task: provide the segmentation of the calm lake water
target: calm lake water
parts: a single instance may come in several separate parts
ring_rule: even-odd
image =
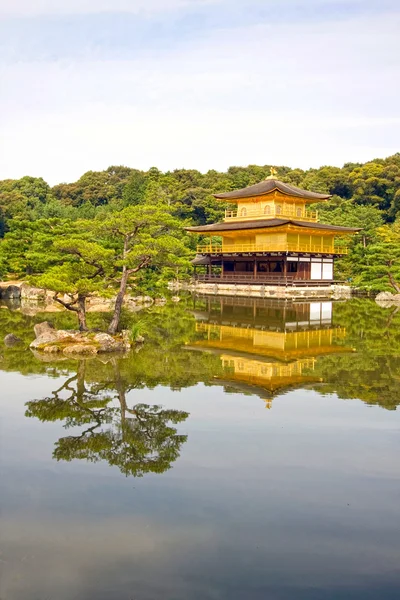
[[[400,391],[400,310],[380,307],[370,300],[354,300],[343,303],[296,303],[260,300],[189,298],[179,304],[125,317],[126,323],[137,320],[147,343],[127,356],[81,360],[44,359],[28,350],[34,323],[49,318],[58,326],[74,326],[73,316],[63,314],[31,315],[3,306],[0,312],[0,339],[12,331],[23,339],[22,345],[11,348],[0,347],[0,600],[177,600],[396,599],[400,598]],[[91,315],[92,326],[101,326],[104,315]]]

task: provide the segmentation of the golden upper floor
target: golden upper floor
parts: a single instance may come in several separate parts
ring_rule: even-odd
[[[326,201],[331,195],[312,192],[281,182],[272,175],[261,183],[227,193],[215,194],[216,198],[238,205],[235,210],[226,210],[224,222],[185,228],[187,231],[213,237],[222,237],[221,243],[214,240],[209,244],[198,246],[198,254],[226,253],[288,252],[303,253],[344,254],[348,252],[342,244],[336,245],[335,236],[342,236],[356,233],[359,229],[318,223],[318,212],[307,209],[310,203]]]
[[[225,211],[225,222],[275,218],[290,218],[303,221],[318,222],[318,211],[311,211],[307,209],[308,204],[327,200],[331,195],[311,192],[282,182],[275,178],[275,171],[271,168],[271,176],[262,182],[239,190],[214,195],[218,199],[237,204],[237,209]]]

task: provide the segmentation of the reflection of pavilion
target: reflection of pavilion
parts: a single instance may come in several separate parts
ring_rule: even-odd
[[[223,376],[218,379],[235,388],[252,393],[256,393],[267,400],[267,407],[271,406],[271,399],[278,391],[322,381],[313,374],[318,356],[330,354],[349,352],[353,349],[344,346],[345,329],[332,326],[332,302],[294,303],[286,302],[282,305],[273,301],[247,299],[235,305],[234,298],[230,298],[228,302],[218,299],[216,303],[206,301],[208,310],[195,312],[197,320],[196,330],[202,337],[190,345],[192,349],[215,353],[220,356],[224,370]]]

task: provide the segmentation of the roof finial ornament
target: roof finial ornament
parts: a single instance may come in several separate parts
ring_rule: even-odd
[[[265,179],[276,179],[277,174],[278,174],[277,170],[273,167],[271,167],[270,170],[270,175]]]

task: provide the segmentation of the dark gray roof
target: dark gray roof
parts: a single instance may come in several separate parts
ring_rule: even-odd
[[[210,259],[208,257],[198,256],[200,257],[195,256],[197,257],[190,262],[195,266],[203,265],[207,265],[210,263]]]
[[[275,227],[290,224],[300,227],[349,233],[361,231],[361,228],[354,228],[330,225],[312,222],[292,220],[290,219],[276,219],[255,220],[251,221],[225,222],[201,226],[185,228],[188,232],[207,233],[228,231],[266,228]]]
[[[214,194],[214,198],[227,200],[245,198],[263,195],[267,194],[275,190],[277,190],[285,194],[315,201],[322,200],[326,200],[332,196],[328,194],[323,194],[301,189],[275,179],[269,178],[259,183],[242,189],[220,194]]]

